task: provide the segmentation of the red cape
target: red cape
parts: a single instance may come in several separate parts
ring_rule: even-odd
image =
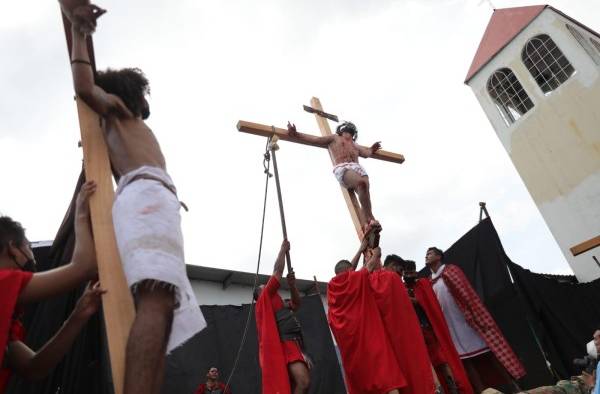
[[[499,361],[514,379],[518,379],[522,377],[526,374],[525,368],[512,349],[491,315],[473,288],[461,269],[457,266],[452,264],[446,264],[441,276],[458,306],[464,315],[466,321],[475,331],[479,333]]]
[[[4,361],[4,353],[6,349],[15,308],[18,297],[21,292],[32,277],[32,273],[18,270],[14,270],[0,269],[0,360],[0,366],[2,366]],[[5,369],[0,369],[0,393],[4,393],[4,389],[9,377],[9,371]]]
[[[291,391],[286,361],[278,331],[272,305],[271,298],[267,291],[263,289],[255,305],[257,331],[259,346],[259,362],[261,367],[262,385],[262,394],[290,394]]]
[[[443,353],[461,393],[466,394],[473,394],[474,392],[470,383],[468,377],[454,345],[442,311],[436,296],[428,279],[419,279],[415,285],[414,291],[415,297],[425,312],[431,324],[434,333],[439,343]],[[445,392],[448,392],[447,388],[444,384]],[[440,380],[445,383],[444,379]]]
[[[365,270],[354,272],[345,272],[338,275],[329,282],[327,294],[329,308],[328,313],[329,324],[337,342],[341,355],[347,383],[349,394],[381,394],[406,386],[406,381],[397,362],[394,354],[391,348],[369,284],[369,273]]]
[[[408,297],[408,293],[399,275],[394,272],[383,270],[378,270],[370,273],[370,285],[391,345],[399,365],[406,378],[408,386],[401,391],[407,394],[430,394],[436,391],[428,353],[421,329],[412,303]]]

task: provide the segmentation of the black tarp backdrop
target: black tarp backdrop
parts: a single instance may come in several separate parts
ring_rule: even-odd
[[[248,304],[240,306],[205,306],[201,307],[208,324],[207,328],[195,336],[182,347],[174,351],[169,357],[163,393],[193,393],[199,384],[205,381],[206,372],[213,366],[219,368],[222,380],[226,381],[233,366],[249,310],[252,306]],[[316,365],[311,372],[311,382],[310,393],[335,394],[346,393],[340,369],[321,300],[318,295],[304,297],[298,315],[305,336],[306,348]],[[261,383],[255,320],[253,313],[246,341],[242,351],[238,365],[230,384],[233,393],[256,394],[261,393]]]
[[[580,358],[586,354],[585,344],[592,340],[592,335],[595,330],[600,328],[600,279],[587,283],[564,283],[540,274],[533,273],[511,262],[510,267],[513,277],[539,326],[539,336],[543,346],[547,351],[553,367],[562,378],[581,373],[573,368],[572,362],[574,358]]]
[[[518,382],[523,389],[532,388],[547,384],[551,384],[555,381],[547,368],[543,354],[537,345],[536,340],[530,327],[523,298],[519,296],[509,277],[507,265],[510,261],[504,251],[497,233],[490,219],[486,218],[464,235],[449,248],[445,252],[444,262],[458,265],[464,272],[494,318],[512,347],[524,364],[528,374]],[[420,272],[425,276],[430,273],[427,268]]]

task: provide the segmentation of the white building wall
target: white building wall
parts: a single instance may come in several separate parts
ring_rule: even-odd
[[[578,279],[583,282],[592,280],[600,277],[600,269],[592,259],[592,254],[600,258],[600,247],[574,257],[569,248],[600,235],[600,68],[564,25],[568,23],[577,26],[548,7],[522,32],[473,77],[469,83],[504,146]],[[521,60],[521,52],[526,42],[537,34],[549,34],[576,70],[575,74],[554,91],[545,96]],[[506,125],[486,89],[487,80],[493,72],[502,67],[509,67],[515,74],[533,102],[535,106],[510,126]],[[589,35],[584,29],[578,29],[583,33]]]

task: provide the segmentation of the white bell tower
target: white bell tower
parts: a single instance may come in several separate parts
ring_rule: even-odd
[[[600,35],[579,22],[549,5],[495,9],[464,82],[471,87],[579,281],[585,282],[600,278]]]

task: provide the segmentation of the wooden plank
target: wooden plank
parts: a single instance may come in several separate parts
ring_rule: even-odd
[[[571,253],[575,256],[586,252],[590,250],[600,246],[600,235],[588,240],[583,242],[570,248]]]
[[[81,100],[77,98],[77,104],[84,157],[84,164],[87,180],[96,180],[97,190],[90,200],[90,207],[93,231],[97,257],[99,278],[103,288],[109,290],[103,296],[103,309],[115,394],[123,394],[123,389],[125,366],[125,351],[128,338],[135,314],[132,297],[123,271],[114,233],[112,218],[112,205],[114,198],[114,192],[112,182],[112,174],[108,157],[107,150],[100,126],[100,118]]]
[[[103,288],[109,290],[103,296],[103,313],[108,344],[114,390],[115,394],[122,394],[124,388],[125,358],[126,346],[129,334],[135,315],[133,300],[123,271],[114,233],[112,218],[112,205],[114,198],[111,169],[107,149],[100,125],[100,117],[81,100],[76,98],[83,152],[86,179],[96,181],[97,187],[95,194],[90,199],[91,218],[98,265],[98,275]],[[64,25],[69,56],[71,52],[71,39],[70,24],[61,12]],[[89,36],[87,42],[91,61],[95,70],[94,52],[92,40]]]
[[[275,127],[273,132],[272,126],[240,120],[237,125],[237,129],[241,132],[257,135],[265,137],[269,137],[274,134],[278,136],[281,140],[288,141],[311,146],[325,148],[327,147],[311,143],[290,138],[286,129]],[[371,158],[400,164],[404,162],[404,155],[392,152],[381,150],[374,154]]]
[[[361,222],[359,213],[360,207],[354,192],[350,192],[344,187],[340,186],[341,191],[347,206],[359,240],[362,240],[364,234],[362,230],[364,223]],[[329,124],[327,119],[315,114],[316,119],[322,136],[327,136],[332,134]],[[319,99],[314,96],[311,100],[311,107],[323,111],[323,109]],[[328,151],[333,164],[334,160],[331,151]]]

